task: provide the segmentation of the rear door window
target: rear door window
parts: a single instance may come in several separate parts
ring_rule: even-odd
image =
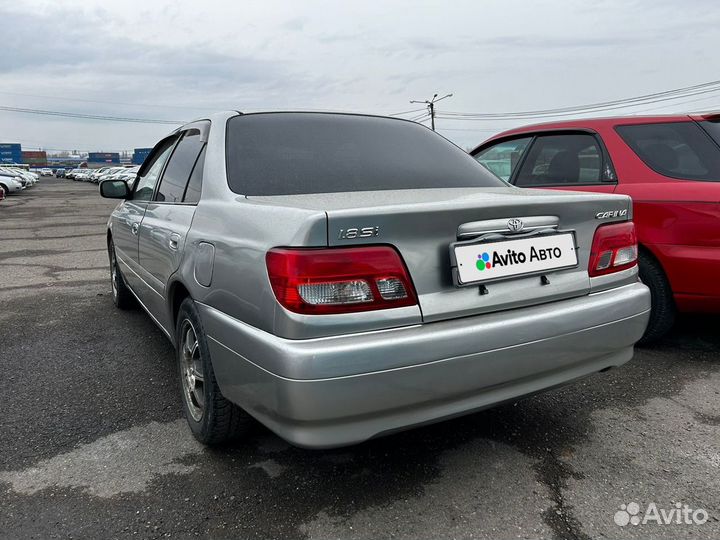
[[[176,203],[183,202],[183,198],[191,173],[203,146],[199,130],[195,129],[186,132],[175,148],[170,158],[154,199],[161,202]]]
[[[617,126],[616,130],[622,138],[645,164],[659,174],[673,178],[691,180],[720,181],[720,148],[713,138],[696,123],[692,121],[682,122],[624,125]]]
[[[194,166],[183,200],[183,202],[197,204],[200,199],[202,183],[206,147],[204,146]]]
[[[525,150],[533,137],[525,137],[504,141],[483,150],[473,157],[488,170],[500,178],[505,181],[509,181]]]
[[[585,133],[574,133],[570,134],[542,135],[534,142],[514,182],[517,186],[526,187],[551,186],[594,185],[613,178],[604,173],[603,159],[603,152],[595,136]]]

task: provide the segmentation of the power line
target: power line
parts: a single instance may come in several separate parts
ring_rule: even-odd
[[[450,111],[446,111],[446,114],[456,114],[464,116],[518,116],[539,115],[552,114],[564,112],[573,112],[579,110],[609,107],[625,103],[646,101],[661,97],[672,96],[676,98],[684,97],[685,94],[692,95],[694,91],[706,89],[709,87],[717,87],[720,83],[720,81],[713,81],[683,88],[628,98],[586,105],[531,111],[516,112],[496,113],[462,113]],[[706,91],[713,91],[714,89]]]
[[[430,118],[430,117],[429,113],[424,111],[423,113],[414,117],[407,119],[410,121],[416,122],[420,122]]]
[[[641,102],[636,102],[600,108],[571,110],[567,112],[548,114],[525,115],[493,116],[463,116],[458,114],[448,115],[444,114],[438,116],[438,118],[449,119],[464,121],[501,121],[531,119],[559,118],[571,116],[575,116],[593,113],[613,111],[664,102],[700,95],[719,92],[720,88],[715,88],[686,94]],[[659,107],[654,107],[642,110],[653,110]],[[641,110],[636,112],[643,112]]]
[[[642,109],[632,112],[637,113],[652,111],[656,111],[659,109],[666,109],[670,107],[676,107],[679,105],[685,105],[691,103],[695,103],[703,101],[713,100],[717,101],[719,96],[711,95],[704,97],[688,100],[652,107],[646,109]],[[711,106],[712,109],[716,107]]]
[[[669,107],[674,107],[687,104],[710,100],[718,100],[718,96],[708,96],[704,97],[698,98],[675,103],[669,104],[633,111],[633,114],[638,113],[655,111],[659,109],[665,109]],[[479,127],[477,128],[440,128],[440,131],[469,132],[482,133],[480,132],[491,133],[499,133],[509,128],[506,127],[499,127],[492,129],[485,127]],[[720,110],[720,103],[716,106],[714,105],[709,108]],[[502,121],[513,121],[516,119],[496,119]]]
[[[488,113],[473,113],[450,111],[443,111],[443,118],[450,118],[466,120],[485,120],[541,118],[582,114],[599,111],[625,108],[685,98],[720,91],[720,81],[711,81],[709,82],[682,88],[616,100],[578,106],[518,112]]]
[[[431,129],[435,132],[435,103],[447,98],[454,96],[452,93],[439,98],[437,93],[435,93],[431,100],[426,100],[422,101],[418,100],[411,100],[410,103],[422,103],[426,104],[430,115],[431,123]]]
[[[411,113],[414,113],[427,110],[424,108],[417,108],[419,109],[415,109],[396,113],[389,114],[388,116],[398,116]]]
[[[184,110],[207,110],[207,108],[188,107],[184,106],[162,105],[136,103],[120,102],[97,100],[56,96],[52,96],[33,94],[9,92],[5,91],[0,91],[0,94],[5,95],[23,97],[29,97],[47,99],[67,101],[114,105],[137,107],[166,108]]]
[[[0,111],[13,112],[27,114],[73,118],[121,122],[154,124],[175,125],[185,124],[185,121],[173,120],[149,119],[96,115],[35,109],[0,106]]]

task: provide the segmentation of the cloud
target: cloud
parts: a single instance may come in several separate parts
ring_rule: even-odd
[[[99,30],[83,19],[72,25],[58,23],[72,18],[66,13],[55,16],[41,16],[0,10],[0,16],[5,27],[14,29],[0,56],[0,74],[7,75],[41,71],[53,75],[86,75],[90,73],[97,77],[111,76],[165,79],[184,88],[191,79],[198,86],[212,86],[220,82],[233,87],[275,79],[285,74],[280,62],[259,60],[250,56],[221,54],[194,44],[179,44],[173,47],[156,45],[150,46],[131,37],[119,38]]]
[[[490,0],[480,3],[464,0],[448,4],[373,1],[349,3],[308,0],[298,3],[281,0],[211,0],[207,2],[126,0],[122,4],[89,0],[0,0],[0,15],[3,21],[3,53],[0,57],[0,103],[9,106],[151,118],[184,119],[223,109],[323,109],[386,113],[408,109],[408,100],[452,92],[455,96],[442,104],[448,110],[482,112],[536,109],[621,98],[706,82],[720,63],[713,53],[720,43],[720,13],[709,0],[698,0],[680,6],[670,0],[606,0],[577,4],[559,0]],[[63,147],[63,132],[77,142],[101,141],[104,148],[132,148],[158,136],[158,127],[112,125],[0,113],[0,139],[43,141],[50,147]],[[438,123],[462,146],[471,146],[495,130],[510,127],[507,123],[466,122],[444,119]]]
[[[307,23],[307,19],[304,17],[294,17],[284,22],[281,26],[282,29],[292,31],[302,31]]]

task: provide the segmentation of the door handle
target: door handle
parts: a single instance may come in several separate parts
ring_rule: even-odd
[[[137,235],[139,230],[139,223],[136,222],[131,225],[131,230],[132,234]]]
[[[178,248],[179,243],[180,239],[180,235],[176,234],[171,234],[169,240],[168,244],[170,249],[173,250],[177,250]]]

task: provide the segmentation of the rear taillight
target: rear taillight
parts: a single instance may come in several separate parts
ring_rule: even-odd
[[[417,305],[417,298],[406,268],[399,254],[389,246],[347,248],[309,249],[275,248],[267,253],[266,262],[271,285],[275,295],[280,304],[291,311],[306,314],[324,314],[356,312]]]
[[[592,245],[588,269],[588,273],[592,277],[612,273],[632,267],[637,264],[638,248],[634,222],[623,222],[600,226],[596,229]]]

